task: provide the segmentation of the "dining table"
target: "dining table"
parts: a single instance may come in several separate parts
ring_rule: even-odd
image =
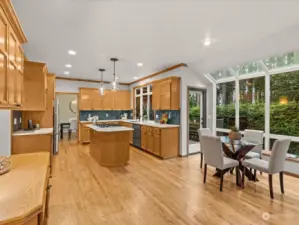
[[[255,146],[262,145],[262,143],[260,143],[253,141],[243,140],[245,139],[235,140],[232,139],[228,136],[221,136],[222,145],[222,149],[226,157],[239,161],[239,168],[236,169],[237,183],[238,186],[243,187],[243,183],[241,177],[241,172],[245,171],[244,174],[249,180],[254,181],[259,181],[256,177],[256,170],[253,174],[251,170],[250,170],[242,165],[242,162],[245,158],[247,153],[251,151]],[[220,171],[216,169],[215,177],[220,177]],[[234,170],[230,168],[224,171],[224,173],[231,172]]]

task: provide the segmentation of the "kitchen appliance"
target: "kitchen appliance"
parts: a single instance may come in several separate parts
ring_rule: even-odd
[[[53,154],[57,154],[59,151],[59,99],[55,99],[54,102],[53,113],[54,111],[53,116],[54,117],[53,120],[54,121],[53,128]]]
[[[141,125],[139,124],[133,124],[133,130],[134,128],[133,135],[133,145],[135,145],[135,146],[140,148],[141,146]]]
[[[34,129],[32,120],[28,120],[28,130],[33,130]]]

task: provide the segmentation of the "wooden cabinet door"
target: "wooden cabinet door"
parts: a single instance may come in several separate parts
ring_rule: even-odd
[[[7,104],[8,102],[8,98],[7,81],[8,76],[7,65],[7,59],[6,55],[4,55],[0,50],[0,105],[3,104]]]
[[[16,105],[16,91],[17,73],[18,73],[17,69],[13,64],[9,63],[8,70],[8,103],[11,105]]]
[[[116,92],[107,90],[106,92],[105,90],[105,95],[103,97],[103,110],[113,110],[114,108],[114,93]]]
[[[80,99],[79,108],[81,110],[92,110],[93,106],[93,102],[94,100],[92,95],[92,91],[89,89],[80,89],[80,93],[79,98]]]
[[[141,148],[145,149],[146,151],[147,149],[147,132],[146,127],[142,126],[144,127],[141,127]]]
[[[90,142],[90,128],[84,126],[83,129],[83,137],[82,135],[83,142]]]
[[[102,110],[103,108],[103,97],[100,95],[99,90],[93,90],[92,96],[93,100],[93,107],[92,105],[93,110]]]
[[[147,131],[147,150],[151,152],[155,151],[154,150],[154,138],[152,130],[152,128],[148,128]]]
[[[118,91],[114,92],[114,104],[113,109],[116,110],[123,110],[124,108],[125,103],[124,102],[125,98],[124,93],[124,91]]]
[[[160,109],[165,110],[170,110],[171,108],[171,80],[165,80],[167,81],[162,81],[159,86],[160,86]]]
[[[15,79],[16,83],[15,81],[15,103],[18,105],[16,106],[21,106],[22,104],[22,98],[23,82],[23,75],[20,71],[16,70],[15,73],[15,77],[16,75]]]
[[[159,84],[160,83],[157,82],[153,83],[152,88],[152,109],[155,110],[159,110],[160,108],[160,89]]]
[[[160,148],[161,144],[161,139],[159,138],[161,138],[160,134],[154,134],[153,139],[154,139],[153,141],[154,145],[153,152],[154,154],[160,156],[161,152],[161,146]]]
[[[9,59],[12,63],[16,64],[17,54],[18,46],[19,48],[17,40],[12,29],[9,29],[9,38],[8,42],[9,46]]]
[[[124,94],[123,101],[123,110],[130,110],[131,108],[131,92],[129,91],[124,91],[123,96]]]
[[[8,51],[7,52],[8,36],[7,38],[8,26],[7,21],[4,13],[1,7],[0,9],[0,41],[1,39],[0,44],[0,50],[3,52],[7,53]]]

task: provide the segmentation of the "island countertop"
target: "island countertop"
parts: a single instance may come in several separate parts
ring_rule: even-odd
[[[117,122],[123,122],[133,124],[137,124],[147,126],[159,128],[171,128],[180,127],[180,125],[170,124],[163,124],[151,122],[140,121],[128,119],[129,120],[120,120],[114,119],[116,120],[99,120],[95,122],[98,124],[102,123]],[[90,121],[85,121],[81,120],[80,123],[86,124],[93,123]]]
[[[135,129],[131,128],[130,128],[122,126],[104,127],[100,127],[96,125],[92,124],[90,124],[86,125],[86,126],[96,131],[97,132],[119,132],[128,131],[132,131]]]

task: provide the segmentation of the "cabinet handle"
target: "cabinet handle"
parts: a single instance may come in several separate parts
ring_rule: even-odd
[[[49,178],[52,178],[52,175],[50,175]]]
[[[52,185],[48,185],[46,189],[46,190],[50,190],[52,187]]]

